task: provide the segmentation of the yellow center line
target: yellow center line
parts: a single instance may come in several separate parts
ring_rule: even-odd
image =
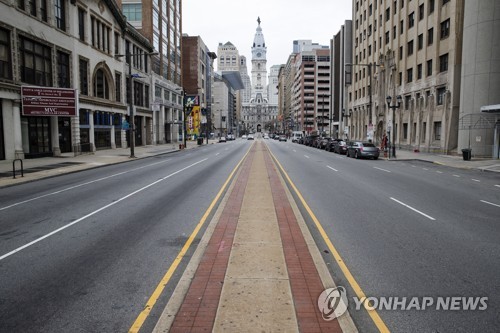
[[[343,273],[359,299],[363,301],[367,298],[365,294],[350,271],[337,250],[334,246],[318,219],[286,172],[274,154],[269,150],[270,153],[296,194],[313,221],[316,227]],[[389,330],[379,315],[376,310],[367,310],[368,313],[380,332],[390,332]]]
[[[133,323],[128,332],[133,333],[139,332],[154,306],[177,268],[187,252],[199,231],[206,221],[211,212],[222,195],[236,172],[249,153],[253,143],[232,171],[222,186],[218,193],[209,206],[193,231],[176,257],[148,300],[144,308]]]

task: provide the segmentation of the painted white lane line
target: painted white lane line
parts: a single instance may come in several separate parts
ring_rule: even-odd
[[[499,204],[495,204],[484,200],[480,200],[481,202],[492,205],[498,207],[500,207],[500,205]]]
[[[185,167],[168,175],[153,182],[118,199],[78,219],[49,233],[30,242],[24,245],[1,256],[0,257],[0,261],[14,254],[35,244],[43,240],[80,222],[108,208],[136,194],[173,176],[209,159],[207,158],[199,161]]]
[[[460,175],[453,174],[455,175],[452,176],[459,178],[460,178]]]
[[[95,183],[118,176],[126,174],[135,171],[155,165],[164,163],[172,159],[166,159],[166,160],[158,162],[153,163],[139,167],[135,168],[108,176],[100,178],[90,181],[76,185],[66,188],[39,196],[29,199],[12,204],[8,206],[2,207],[1,206],[0,211],[33,201],[41,199],[50,196],[58,194],[77,188]]]
[[[442,174],[444,172],[440,171],[435,171],[438,173]]]
[[[220,154],[220,153],[219,152],[214,155],[217,156]]]
[[[308,155],[304,155],[305,157],[309,159],[310,157]]]
[[[334,171],[338,172],[338,170],[332,167],[327,165],[328,168]]]
[[[412,210],[422,215],[431,220],[435,220],[436,219],[432,217],[410,206],[396,199],[391,197],[390,199]]]
[[[293,152],[297,152],[294,148],[293,151]]]
[[[500,185],[493,185],[496,187],[500,187]]]
[[[376,169],[386,172],[391,173],[391,171],[381,168],[377,167],[372,167],[375,169]]]
[[[479,182],[481,181],[477,179],[472,179],[472,181]]]
[[[423,168],[423,170],[427,170],[426,171],[430,169],[426,168]]]

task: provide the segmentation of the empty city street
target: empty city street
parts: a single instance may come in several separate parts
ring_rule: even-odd
[[[499,307],[500,287],[497,276],[500,272],[500,226],[498,222],[500,214],[500,178],[498,174],[451,168],[430,163],[411,161],[359,160],[297,144],[269,141],[268,145],[321,224],[352,275],[367,297],[446,297],[450,296],[471,297],[488,297],[488,309],[483,311],[449,311],[437,310],[379,311],[379,315],[392,332],[495,332],[499,326]],[[347,288],[350,311],[361,332],[370,331],[372,323],[365,310],[355,311],[352,299],[356,295],[349,280],[340,270],[331,254],[323,254],[335,278],[336,284]],[[321,251],[330,251],[317,232],[317,243]],[[310,222],[312,231],[316,227]]]
[[[142,332],[151,332],[169,300],[221,198],[218,194],[229,186],[226,181],[253,144],[261,144],[269,149],[308,226],[337,286],[346,288],[350,314],[359,332],[378,332],[384,327],[394,332],[495,332],[499,325],[500,226],[500,178],[497,173],[465,170],[417,161],[359,160],[294,143],[263,139],[258,136],[254,142],[240,139],[88,170],[4,188],[0,191],[0,332],[125,332],[136,326]],[[426,309],[377,309],[369,311],[352,299],[364,296],[370,299],[428,297],[437,302],[439,298],[456,297],[487,298],[485,310],[445,310],[430,306]],[[188,243],[185,256],[179,255]]]

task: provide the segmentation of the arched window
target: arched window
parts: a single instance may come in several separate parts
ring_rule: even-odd
[[[94,96],[100,98],[109,99],[109,90],[110,88],[109,83],[105,74],[103,70],[102,69],[98,69],[94,78]]]

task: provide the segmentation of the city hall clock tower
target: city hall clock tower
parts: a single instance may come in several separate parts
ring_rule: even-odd
[[[252,97],[254,98],[258,95],[262,96],[263,98],[267,98],[267,71],[266,67],[267,63],[266,55],[267,49],[262,31],[260,24],[261,22],[260,17],[257,19],[258,25],[255,35],[252,48],[252,68],[251,72],[252,76]]]

